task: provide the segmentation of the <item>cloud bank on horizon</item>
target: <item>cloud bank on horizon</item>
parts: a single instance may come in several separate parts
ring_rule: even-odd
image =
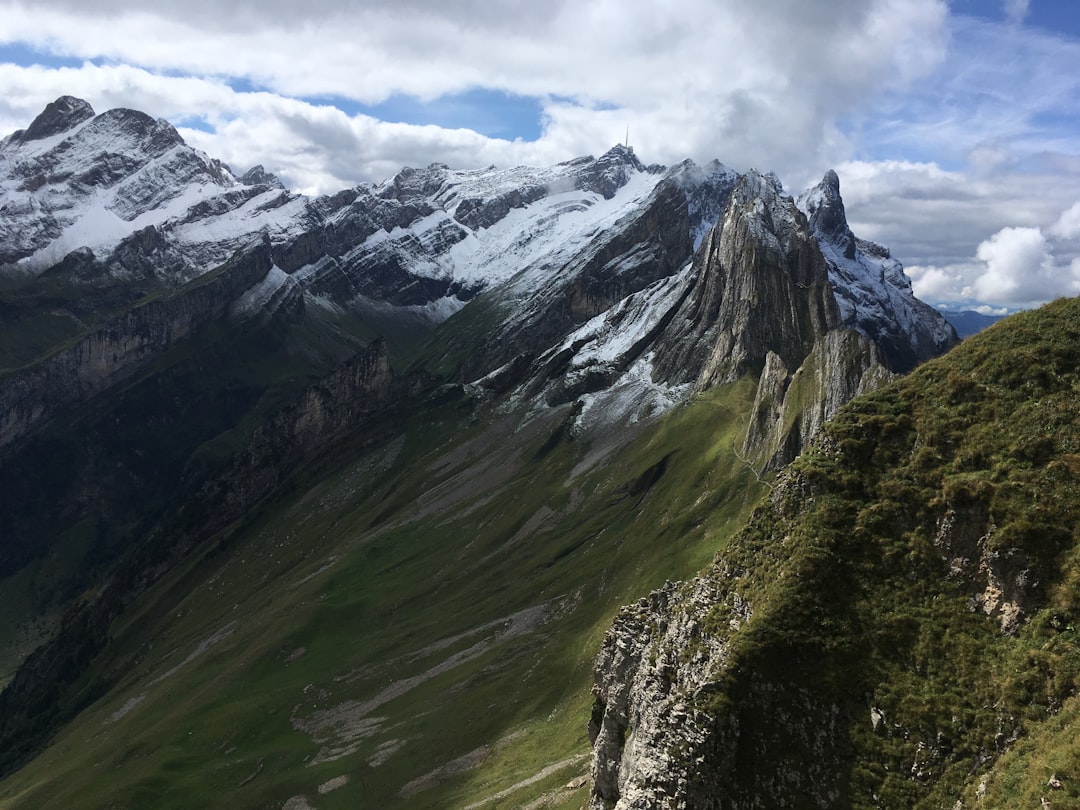
[[[0,0],[0,134],[24,127],[50,101],[65,93],[85,98],[99,111],[122,105],[173,121],[188,142],[242,171],[259,162],[299,192],[322,193],[389,177],[403,166],[443,162],[455,167],[551,163],[605,151],[629,132],[636,151],[645,162],[719,159],[733,168],[775,170],[795,192],[836,168],[854,231],[884,244],[904,263],[920,298],[955,308],[1017,308],[1080,292],[1080,12],[1070,0],[839,0],[825,5],[798,0],[683,0],[664,4],[642,0],[510,0],[437,4],[424,0],[248,0],[224,7],[213,0],[160,0],[151,7],[122,0]]]

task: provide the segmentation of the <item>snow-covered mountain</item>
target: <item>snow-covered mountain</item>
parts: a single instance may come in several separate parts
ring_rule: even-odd
[[[260,166],[239,177],[228,167],[187,146],[170,124],[131,110],[112,110],[97,116],[85,101],[65,96],[49,105],[28,128],[0,141],[0,265],[6,273],[42,273],[79,249],[83,276],[135,277],[148,271],[133,267],[127,256],[134,241],[143,254],[154,248],[156,281],[174,286],[206,272],[265,234],[274,246],[280,268],[315,299],[338,305],[386,305],[422,311],[433,324],[444,319],[481,291],[530,269],[556,268],[643,200],[663,178],[678,176],[693,212],[692,235],[699,241],[717,215],[736,175],[719,164],[702,169],[687,163],[671,170],[644,166],[621,146],[598,158],[581,158],[551,167],[455,171],[440,165],[404,170],[384,183],[360,186],[329,196],[310,198],[292,194]],[[527,284],[540,283],[542,270]]]
[[[275,249],[279,283],[297,283],[313,300],[338,306],[398,308],[421,314],[430,324],[440,322],[484,290],[506,283],[514,300],[541,289],[635,211],[643,210],[661,183],[676,184],[682,192],[689,249],[696,249],[722,214],[739,175],[716,161],[702,168],[688,161],[670,168],[643,165],[621,145],[598,158],[584,157],[550,167],[459,170],[436,164],[423,169],[404,169],[390,180],[315,198],[292,194],[259,165],[239,177],[227,166],[186,145],[171,124],[122,108],[97,115],[85,101],[64,96],[48,106],[27,128],[0,141],[0,267],[40,273],[80,248],[80,276],[130,277],[153,272],[161,283],[175,285],[201,275],[265,234]],[[882,343],[893,366],[902,369],[941,351],[951,340],[947,324],[912,296],[909,282],[884,248],[855,238],[848,229],[835,173],[830,172],[818,187],[799,197],[830,266],[830,276],[846,322]],[[133,243],[139,255],[153,254],[152,270],[131,261]],[[627,256],[623,263],[640,265],[647,257]]]
[[[159,225],[182,214],[203,199],[214,197],[240,184],[223,165],[188,147],[170,124],[131,110],[117,109],[96,116],[87,102],[67,96],[52,103],[26,128],[0,140],[0,187],[3,193],[3,207],[0,213],[0,262],[39,272],[57,262],[72,250],[85,246],[98,251],[111,249],[124,238],[145,227]]]
[[[169,123],[123,108],[98,115],[80,99],[62,96],[27,127],[0,142],[0,273],[27,278],[46,276],[91,290],[107,285],[115,305],[117,286],[134,285],[126,300],[179,287],[254,245],[269,248],[272,267],[228,309],[231,313],[302,307],[375,322],[374,332],[393,322],[424,333],[483,296],[483,317],[473,314],[471,350],[457,369],[461,381],[491,392],[532,381],[516,393],[554,402],[615,391],[617,420],[665,409],[702,387],[769,367],[783,380],[798,370],[825,331],[852,328],[874,347],[876,363],[896,373],[943,351],[957,340],[942,315],[916,299],[901,266],[882,248],[850,233],[835,172],[799,198],[800,212],[774,175],[739,174],[719,163],[646,166],[625,146],[551,166],[455,170],[441,164],[403,169],[391,179],[319,197],[292,194],[260,165],[242,174],[188,146]]]

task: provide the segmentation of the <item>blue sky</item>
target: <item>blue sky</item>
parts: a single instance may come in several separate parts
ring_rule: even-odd
[[[298,192],[321,193],[389,177],[401,167],[440,161],[455,167],[549,163],[604,151],[630,131],[638,155],[648,163],[719,159],[732,168],[775,170],[793,194],[835,168],[856,234],[884,243],[905,265],[918,295],[938,305],[1012,309],[1080,291],[1080,5],[1073,0],[761,0],[548,0],[459,0],[453,4],[424,0],[239,0],[226,6],[212,0],[160,0],[152,5],[124,0],[0,0],[0,133],[26,126],[45,104],[62,94],[81,96],[99,110],[129,106],[172,120],[189,142],[241,171],[260,162]]]

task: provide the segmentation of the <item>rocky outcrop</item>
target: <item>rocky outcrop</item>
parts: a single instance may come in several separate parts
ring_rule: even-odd
[[[262,164],[258,164],[250,169],[238,178],[239,182],[248,186],[264,186],[284,190],[285,187],[277,176],[266,170]]]
[[[951,503],[939,521],[934,543],[948,563],[949,578],[970,593],[971,605],[980,612],[998,621],[1003,635],[1015,635],[1037,602],[1037,595],[1041,584],[1028,553],[1007,542],[998,547],[1000,530],[982,499],[963,497],[963,503]]]
[[[739,179],[722,222],[707,236],[695,258],[696,287],[664,336],[655,361],[655,378],[672,383],[692,383],[699,389],[736,380],[747,373],[759,373],[769,352],[776,353],[788,368],[798,368],[820,336],[840,325],[839,313],[829,284],[828,270],[802,216],[771,178],[752,172]]]
[[[702,777],[694,770],[710,737],[710,719],[693,705],[693,698],[706,692],[712,684],[712,667],[721,665],[727,654],[727,642],[703,631],[701,616],[723,596],[710,581],[699,578],[687,584],[670,584],[622,610],[604,638],[595,668],[594,707],[588,733],[593,746],[591,808],[598,810],[684,806],[692,785]],[[749,620],[749,608],[734,596],[733,623]]]
[[[591,810],[650,810],[661,806],[701,810],[741,810],[790,806],[826,808],[837,806],[843,767],[835,749],[841,718],[837,707],[815,693],[813,685],[754,676],[752,661],[741,655],[739,636],[756,622],[756,607],[740,591],[739,582],[748,572],[721,558],[706,575],[685,583],[670,584],[621,611],[604,638],[595,669],[593,718],[588,729],[593,746]]]
[[[759,379],[750,421],[741,452],[763,471],[776,471],[792,461],[826,421],[834,416],[845,403],[857,396],[874,390],[895,377],[883,364],[877,346],[853,330],[839,329],[824,333],[794,373],[789,370],[780,356],[770,351]]]
[[[671,385],[688,384],[699,390],[738,379],[750,373],[759,379],[753,416],[741,451],[761,469],[777,469],[792,459],[823,423],[853,396],[871,390],[890,378],[874,343],[843,327],[827,265],[805,219],[773,177],[750,172],[739,180],[723,218],[705,238],[694,260],[695,285],[656,342],[653,378]]]
[[[170,295],[164,295],[137,306],[69,346],[23,371],[17,372],[0,381],[0,448],[24,438],[65,408],[73,407],[131,376],[202,324],[225,317],[234,301],[265,277],[273,265],[269,245],[263,241],[217,270]]]

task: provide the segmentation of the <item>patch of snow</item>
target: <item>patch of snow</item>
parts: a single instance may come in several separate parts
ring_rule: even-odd
[[[450,250],[454,279],[478,286],[491,287],[515,277],[515,289],[523,294],[542,285],[549,276],[563,266],[590,240],[602,231],[610,228],[629,210],[645,201],[659,182],[661,176],[635,172],[610,200],[595,192],[574,190],[551,194],[524,207],[513,209],[489,228],[478,229]]]
[[[242,316],[256,314],[266,306],[281,287],[288,283],[296,283],[293,279],[275,264],[270,269],[262,280],[246,291],[234,303],[232,309],[233,314]]]
[[[653,381],[653,352],[649,353],[638,359],[611,387],[597,393],[584,395],[578,399],[583,404],[575,422],[575,429],[583,433],[590,433],[618,426],[629,426],[643,420],[657,417],[689,399],[693,389],[692,384],[671,386]]]
[[[572,361],[572,367],[579,368],[594,364],[613,363],[622,358],[638,343],[648,335],[680,300],[692,278],[692,263],[688,263],[683,269],[671,277],[659,280],[638,293],[628,296],[606,311],[597,315],[569,336],[557,351],[579,346]]]
[[[302,230],[301,224],[306,202],[303,198],[298,197],[281,206],[273,208],[262,208],[266,203],[278,197],[282,192],[277,189],[271,189],[248,200],[238,207],[218,215],[188,223],[171,225],[170,231],[180,243],[191,245],[199,245],[247,240],[254,234],[267,233],[273,238],[288,234],[299,234]],[[185,206],[176,213],[177,217],[186,212],[189,206]]]
[[[423,316],[434,323],[441,323],[461,310],[467,304],[454,296],[446,296],[421,306],[411,306],[405,308]]]

